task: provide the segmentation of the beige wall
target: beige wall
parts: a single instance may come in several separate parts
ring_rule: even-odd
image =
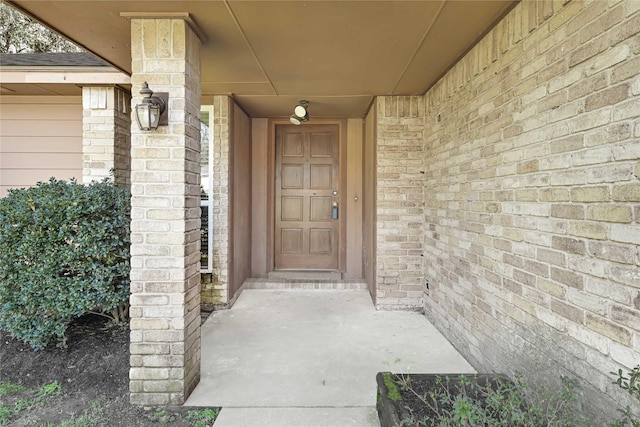
[[[50,177],[67,180],[74,177],[82,182],[82,97],[44,96],[4,96],[0,97],[0,197],[5,196],[8,188],[17,188],[35,185],[39,181],[48,181]]]
[[[274,266],[273,237],[274,223],[275,137],[275,129],[276,123],[284,122],[276,119],[254,118],[252,122],[252,148],[251,152],[252,158],[252,204],[251,209],[253,213],[252,218],[252,277],[267,277],[267,273],[273,271]]]
[[[269,183],[273,167],[268,160],[274,157],[273,150],[273,145],[269,143],[269,120],[265,118],[254,118],[252,122],[252,200],[252,277],[264,277],[273,267],[273,255],[269,242],[272,242],[272,227],[266,226],[273,223],[273,215],[269,207],[269,201],[273,196],[273,190]]]
[[[606,425],[617,416],[615,410],[633,401],[613,384],[609,371],[632,368],[640,362],[640,101],[640,2],[524,2],[520,4],[426,95],[425,152],[425,277],[431,285],[424,298],[428,317],[480,371],[521,372],[531,384],[557,383],[562,374],[578,380],[582,389],[578,395],[598,425]]]
[[[230,146],[231,183],[230,188],[230,232],[230,252],[232,256],[230,263],[231,276],[229,283],[229,296],[232,298],[247,278],[251,277],[252,235],[252,190],[251,121],[247,115],[232,101],[231,131]]]
[[[347,124],[347,137],[345,153],[346,157],[341,161],[346,162],[346,182],[343,186],[345,204],[346,208],[343,212],[347,214],[345,231],[346,235],[346,265],[344,277],[348,279],[363,279],[362,258],[363,208],[363,177],[362,173],[363,167],[363,140],[364,125],[362,119],[348,119]]]

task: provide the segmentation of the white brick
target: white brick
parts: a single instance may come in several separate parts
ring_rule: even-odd
[[[640,226],[634,225],[612,224],[610,227],[610,236],[611,240],[618,242],[626,243],[630,243],[640,245]]]

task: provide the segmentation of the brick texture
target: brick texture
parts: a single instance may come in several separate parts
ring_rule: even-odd
[[[132,85],[136,94],[133,104],[140,102],[141,96],[136,93],[145,81],[154,92],[169,92],[168,124],[150,132],[140,132],[135,121],[131,127],[132,138],[131,159],[132,218],[131,227],[131,292],[130,398],[132,403],[141,405],[182,404],[199,381],[200,375],[200,126],[200,42],[184,20],[169,19],[135,19],[131,20],[132,52]]]
[[[130,185],[131,164],[130,160],[131,138],[131,122],[130,107],[131,97],[129,92],[117,87],[95,87],[87,86],[82,88],[83,106],[83,182],[99,181],[111,177],[117,184]]]
[[[430,283],[424,298],[426,315],[480,371],[521,372],[532,384],[556,384],[561,374],[578,380],[582,388],[580,397],[598,425],[606,425],[625,404],[639,406],[613,385],[610,371],[633,368],[640,360],[640,309],[640,265],[639,150],[640,94],[640,11],[634,1],[556,2],[522,1],[425,95],[424,148],[417,143],[410,149],[423,152],[424,168],[424,225],[414,221],[424,228],[424,279]],[[401,188],[417,176],[395,177],[379,161],[379,239],[380,252],[393,253],[396,244],[390,237],[403,236],[404,221],[384,221],[384,214],[406,216],[408,209],[423,209],[418,205],[395,211],[404,201],[389,190],[394,184]],[[379,259],[379,283],[385,287],[393,277],[384,260],[393,260],[391,270],[396,271],[403,253]],[[391,134],[379,144],[379,155],[398,156],[387,144],[395,137]],[[397,124],[382,116],[382,125],[391,130]],[[417,257],[406,265],[418,264]]]
[[[422,310],[422,294],[423,244],[422,237],[424,221],[424,189],[422,184],[424,168],[423,139],[424,101],[422,97],[377,97],[377,143],[377,195],[377,251],[376,304],[378,308],[408,310]]]

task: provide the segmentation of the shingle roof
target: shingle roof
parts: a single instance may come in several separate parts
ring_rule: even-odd
[[[81,67],[109,67],[110,65],[88,52],[75,52],[71,53],[32,53],[10,54],[0,54],[0,66],[53,66],[58,67],[62,66]]]

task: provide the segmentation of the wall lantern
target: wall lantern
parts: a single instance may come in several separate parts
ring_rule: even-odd
[[[168,93],[155,93],[149,88],[147,82],[144,82],[142,89],[140,90],[140,94],[143,95],[142,103],[135,106],[135,115],[139,128],[144,131],[155,130],[160,125],[168,125],[166,110],[166,108],[168,101]]]
[[[306,100],[300,100],[294,108],[294,114],[290,116],[290,122],[296,125],[300,125],[300,124],[309,120],[309,116],[307,110],[309,102]]]

